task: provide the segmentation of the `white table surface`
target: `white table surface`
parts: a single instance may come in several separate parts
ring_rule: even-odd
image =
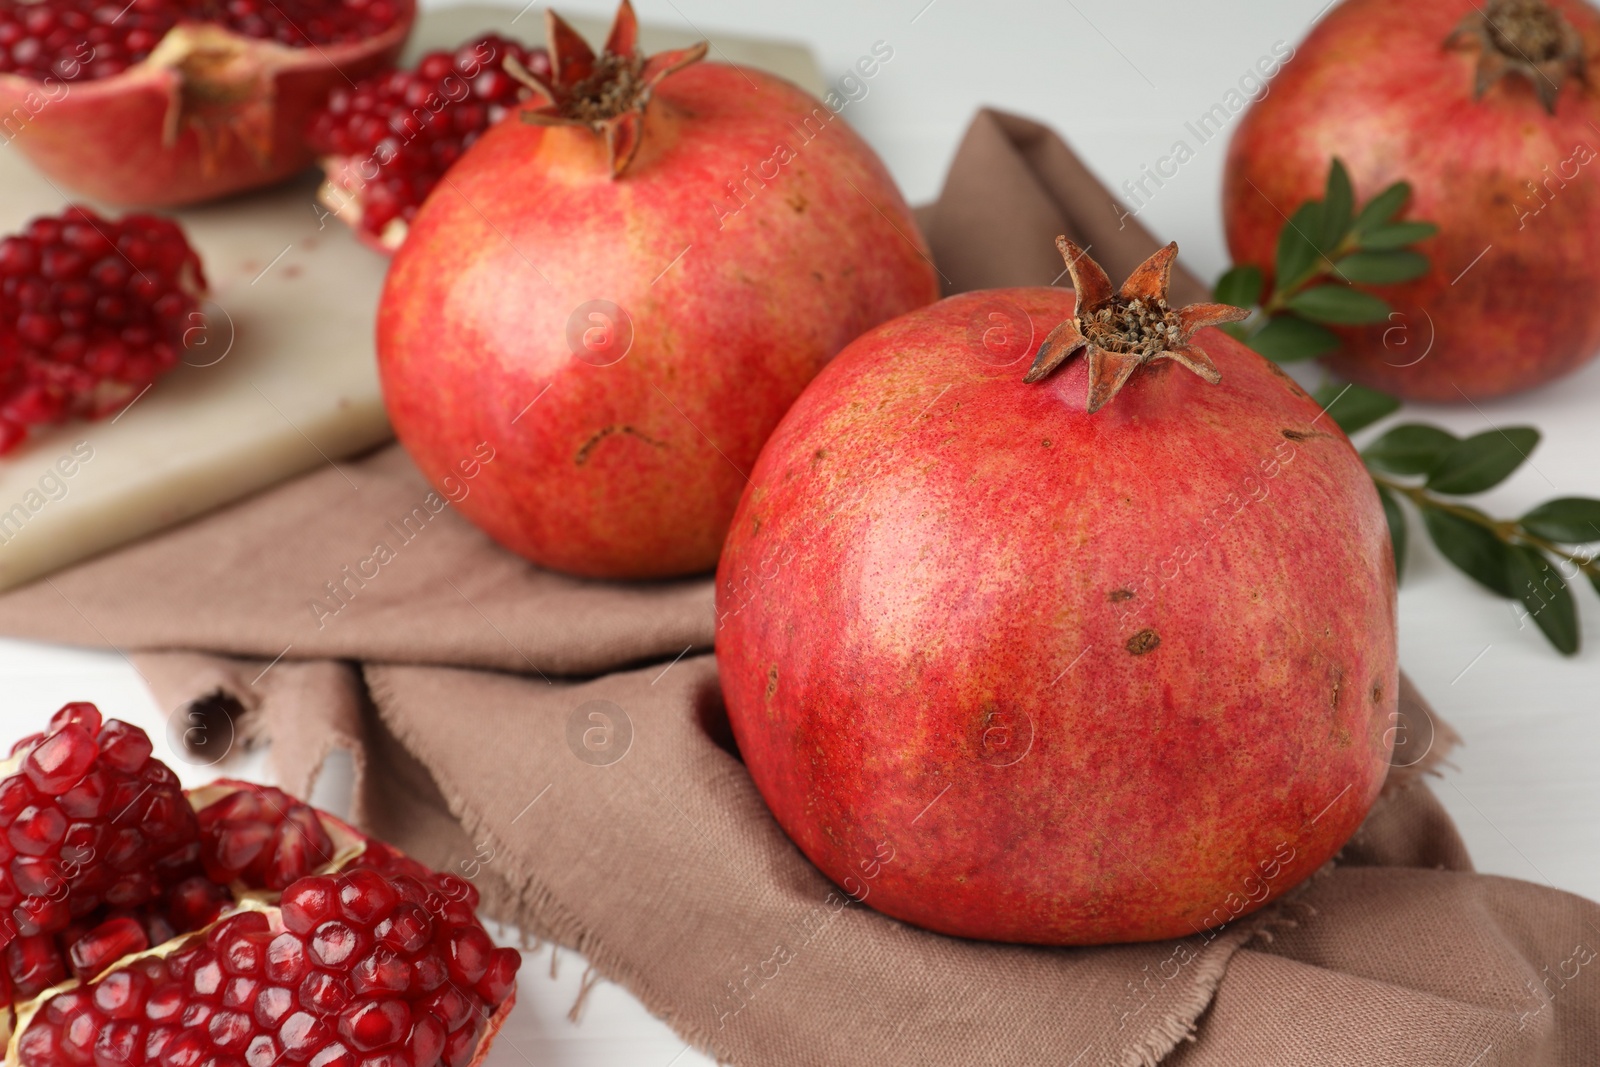
[[[1059,0],[979,4],[969,0],[808,0],[802,5],[713,0],[635,0],[643,20],[793,38],[812,45],[830,79],[837,79],[880,40],[895,53],[843,114],[879,150],[912,202],[931,199],[972,111],[985,103],[1032,115],[1059,129],[1113,189],[1170,149],[1188,121],[1220,98],[1277,41],[1298,42],[1323,0]],[[1461,830],[1479,869],[1600,897],[1600,646],[1600,603],[1588,587],[1576,591],[1587,644],[1576,658],[1560,658],[1507,604],[1481,591],[1445,564],[1416,530],[1400,602],[1401,662],[1465,741],[1436,790]],[[565,1020],[585,964],[574,953],[562,952],[559,979],[549,979],[549,949],[526,960],[518,1008],[489,1060],[490,1067],[620,1065],[635,1067],[709,1067],[710,1061],[687,1047],[620,988],[603,983],[594,991],[577,1026]],[[1483,499],[1490,512],[1511,515],[1558,494],[1600,496],[1600,362],[1562,382],[1514,399],[1472,407],[1412,409],[1410,413],[1467,434],[1498,424],[1534,423],[1546,436],[1530,464]],[[69,699],[93,699],[107,712],[163,735],[165,717],[122,657],[0,640],[0,744],[35,729],[46,714]],[[1141,214],[1158,234],[1177,239],[1189,264],[1209,278],[1226,264],[1218,208],[1223,142],[1205,144]],[[186,764],[157,738],[158,747],[190,785],[213,777],[217,769]],[[314,800],[342,808],[340,774],[326,775]],[[572,0],[571,11],[608,17],[611,0]],[[262,773],[259,755],[227,764],[229,774]],[[536,33],[537,11],[520,21]]]

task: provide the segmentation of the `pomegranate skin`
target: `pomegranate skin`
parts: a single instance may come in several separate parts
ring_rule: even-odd
[[[1499,79],[1474,101],[1475,51],[1442,46],[1462,19],[1476,9],[1473,0],[1424,0],[1400,5],[1374,0],[1345,0],[1320,22],[1240,123],[1228,151],[1223,192],[1227,240],[1234,259],[1270,268],[1282,220],[1302,202],[1321,196],[1331,157],[1338,155],[1349,169],[1358,203],[1399,179],[1412,183],[1413,197],[1403,216],[1435,222],[1440,233],[1417,246],[1432,260],[1430,273],[1412,282],[1377,290],[1397,311],[1384,325],[1338,328],[1344,347],[1327,361],[1340,375],[1409,399],[1457,402],[1525,390],[1572,371],[1600,351],[1600,187],[1584,173],[1600,152],[1600,88],[1574,76],[1565,79],[1550,115],[1527,79],[1513,74]],[[1549,0],[1581,36],[1588,56],[1600,52],[1600,14],[1581,0]]]
[[[434,486],[446,483],[485,441],[496,450],[459,506],[466,516],[508,548],[545,567],[585,576],[650,579],[712,569],[747,473],[778,419],[832,354],[869,327],[937,298],[937,281],[911,214],[882,164],[858,136],[807,93],[759,71],[701,62],[662,81],[646,111],[643,144],[628,171],[613,181],[603,141],[586,129],[542,127],[509,117],[483,134],[418,213],[391,267],[378,316],[378,355],[384,397],[397,435]],[[585,329],[604,331],[608,315],[624,327],[596,350],[584,348]],[[622,308],[625,321],[591,302]],[[809,121],[813,139],[795,131]]]
[[[392,26],[363,41],[296,48],[243,36],[211,24],[179,23],[146,59],[113,76],[100,79],[44,82],[18,74],[0,73],[0,115],[10,118],[3,135],[57,185],[107,204],[142,207],[183,206],[277,183],[309,167],[316,159],[305,139],[306,126],[334,88],[392,67],[404,45],[415,19],[415,0],[393,0],[400,13]],[[189,99],[226,98],[234,102],[191,117],[184,112]],[[201,56],[228,56],[212,69]],[[215,70],[198,78],[184,71]]]
[[[889,915],[942,933],[993,940],[1064,945],[1150,940],[1191,934],[1262,907],[1327,861],[1361,822],[1387,772],[1398,683],[1392,558],[1380,504],[1353,448],[1310,399],[1269,363],[1213,328],[1194,335],[1224,376],[1215,387],[1169,362],[1143,368],[1103,411],[1086,414],[1086,360],[1075,358],[1037,386],[1020,381],[1040,338],[1073,312],[1069,290],[1038,288],[965,293],[876,328],[843,351],[784,417],[752,473],[719,568],[717,655],[733,733],[755,783],[791,839],[846,892]],[[1005,366],[968,340],[1005,321],[1032,325]]]

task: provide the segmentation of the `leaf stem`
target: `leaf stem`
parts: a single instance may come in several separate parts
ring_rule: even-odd
[[[1336,272],[1337,268],[1336,260],[1357,249],[1357,243],[1353,235],[1346,235],[1337,246],[1325,253],[1319,253],[1309,269],[1285,286],[1280,279],[1275,279],[1273,292],[1261,306],[1263,324],[1274,315],[1287,309],[1289,300],[1312,284]]]
[[[1415,506],[1440,511],[1489,530],[1499,540],[1505,543],[1536,548],[1573,564],[1582,572],[1592,577],[1600,577],[1600,566],[1595,555],[1570,552],[1554,542],[1528,533],[1515,521],[1498,521],[1472,508],[1451,503],[1429,493],[1425,487],[1402,483],[1369,470],[1370,475],[1376,484],[1407,497]]]

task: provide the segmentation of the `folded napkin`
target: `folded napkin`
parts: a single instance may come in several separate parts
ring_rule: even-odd
[[[1212,931],[1160,943],[1062,950],[972,942],[924,932],[876,914],[821,877],[771,819],[736,754],[716,679],[712,578],[645,584],[586,582],[540,571],[497,548],[429,487],[396,446],[328,468],[0,597],[0,633],[124,650],[174,716],[231,716],[237,729],[268,740],[283,784],[304,794],[330,750],[348,749],[358,772],[357,817],[377,833],[430,863],[471,876],[492,915],[587,955],[597,975],[624,985],[687,1040],[724,1063],[781,1067],[967,1064],[1393,1065],[1455,1067],[1600,1063],[1600,906],[1547,887],[1474,873],[1456,831],[1422,779],[1453,739],[1407,684],[1395,768],[1372,814],[1338,858],[1281,903]],[[940,199],[921,218],[949,289],[1060,281],[1053,236],[1068,233],[1119,278],[1157,247],[1053,133],[1022,118],[984,111],[971,124]],[[1185,302],[1203,290],[1186,274],[1173,287]],[[1243,895],[1217,906],[1242,911]]]

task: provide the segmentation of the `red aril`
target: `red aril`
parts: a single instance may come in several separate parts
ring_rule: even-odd
[[[1569,372],[1600,352],[1600,258],[1600,186],[1587,171],[1600,152],[1600,91],[1583,72],[1585,57],[1600,51],[1600,12],[1581,0],[1427,0],[1399,5],[1376,0],[1348,0],[1329,11],[1242,120],[1230,147],[1224,181],[1224,209],[1229,246],[1236,261],[1270,268],[1278,232],[1301,203],[1319,196],[1331,155],[1345,162],[1359,202],[1400,179],[1413,187],[1406,215],[1438,224],[1439,234],[1420,245],[1432,263],[1428,275],[1381,291],[1397,311],[1382,325],[1338,328],[1343,345],[1328,363],[1355,381],[1413,399],[1455,402],[1525,390]]]
[[[112,222],[82,207],[70,207],[59,217],[36,218],[19,234],[0,239],[0,454],[24,442],[31,428],[75,417],[98,418],[113,414],[139,396],[158,376],[175,367],[189,339],[204,329],[199,305],[207,287],[199,258],[175,221],[136,214]]]
[[[1181,937],[1230,920],[1273,899],[1323,864],[1363,819],[1386,774],[1397,695],[1394,575],[1384,514],[1356,451],[1311,398],[1270,363],[1209,325],[1243,316],[1218,304],[1171,309],[1164,296],[1175,245],[1161,251],[1117,291],[1082,251],[1063,240],[1077,295],[1055,288],[992,290],[953,297],[870,330],[843,351],[791,408],[763,451],[734,520],[718,573],[716,650],[731,724],[744,762],[779,822],[807,855],[849,894],[899,919],[952,935],[1017,942],[1083,944]]]
[[[0,0],[0,116],[5,116],[4,134],[55,183],[114,205],[180,205],[274,183],[305,168],[314,157],[303,136],[307,121],[333,88],[391,66],[409,32],[415,13],[415,0],[157,0],[101,0]]]
[[[827,360],[863,329],[936,298],[937,282],[912,216],[877,157],[833,112],[800,90],[764,72],[698,61],[705,47],[646,58],[638,53],[633,11],[625,2],[598,57],[560,18],[550,17],[552,79],[516,70],[547,102],[489,128],[419,211],[389,273],[379,314],[378,348],[385,401],[399,438],[435,485],[473,468],[474,492],[458,504],[466,516],[507,547],[543,566],[589,576],[641,578],[688,574],[713,567],[746,474],[777,419]],[[476,462],[487,442],[495,461]]]
[[[423,57],[414,70],[382,73],[334,90],[326,107],[314,117],[307,136],[328,177],[318,193],[321,203],[353,228],[363,241],[386,253],[398,248],[419,207],[445,173],[491,124],[497,123],[528,91],[501,68],[508,56],[539,77],[550,75],[548,52],[491,34],[466,43],[451,52],[433,52]]]

